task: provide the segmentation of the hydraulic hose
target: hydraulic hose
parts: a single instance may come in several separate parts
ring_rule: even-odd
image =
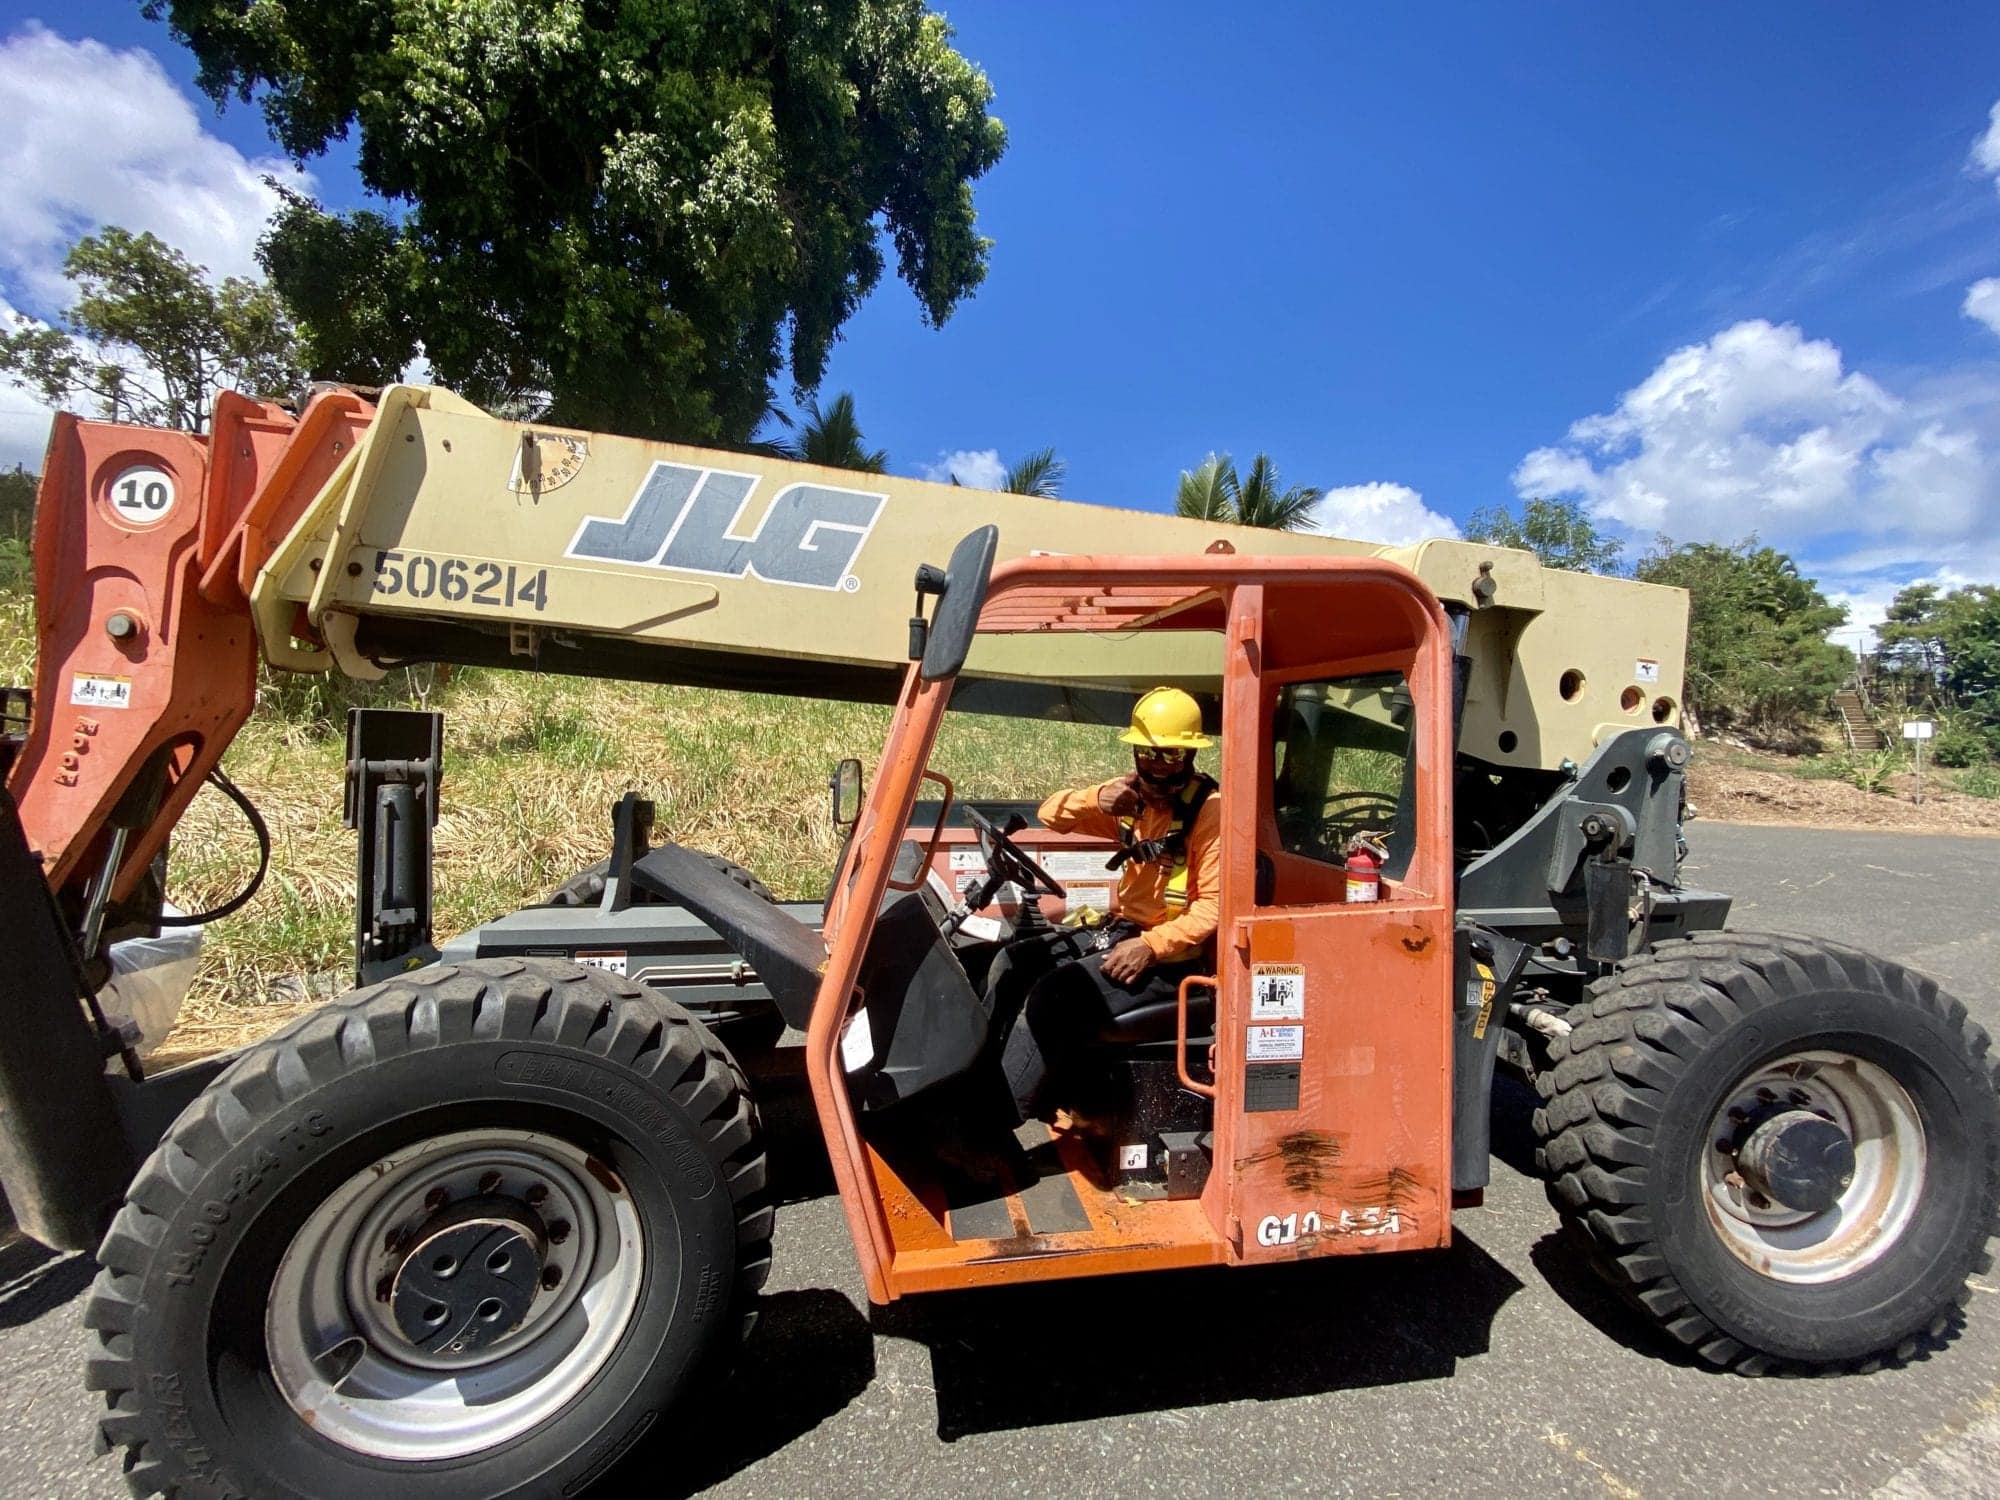
[[[231,899],[205,912],[175,916],[163,914],[158,920],[161,927],[182,927],[208,923],[230,915],[247,903],[259,890],[268,872],[271,852],[271,839],[265,820],[244,792],[218,766],[209,771],[207,779],[243,812],[255,835],[259,846],[258,867],[245,887]]]

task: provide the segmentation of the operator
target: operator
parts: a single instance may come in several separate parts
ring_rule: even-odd
[[[1071,956],[1033,978],[1004,1046],[1003,1066],[1019,1120],[1052,1113],[1051,1086],[1070,1062],[1096,1042],[1158,1040],[1175,1034],[1179,982],[1189,974],[1212,972],[1212,942],[1219,918],[1221,808],[1214,779],[1196,771],[1195,754],[1210,745],[1196,700],[1176,688],[1158,687],[1139,698],[1121,741],[1133,747],[1134,771],[1093,787],[1054,793],[1039,807],[1038,818],[1050,831],[1086,833],[1120,841],[1109,867],[1119,869],[1118,918],[1085,932]]]

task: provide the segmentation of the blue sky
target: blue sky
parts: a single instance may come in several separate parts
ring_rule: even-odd
[[[956,460],[965,478],[1047,443],[1068,460],[1070,496],[1153,508],[1168,505],[1177,472],[1213,449],[1271,453],[1289,479],[1328,488],[1327,528],[1379,535],[1438,529],[1527,490],[1575,494],[1620,535],[1738,536],[1754,529],[1790,548],[1858,604],[1877,604],[1909,577],[2000,578],[2000,280],[2000,205],[2000,8],[1987,5],[1762,7],[1073,5],[976,0],[947,6],[963,50],[989,73],[1012,144],[977,192],[983,228],[996,241],[988,283],[940,332],[923,328],[908,290],[888,281],[849,326],[826,390],[853,389],[868,438],[910,474]],[[143,48],[190,98],[193,65],[134,4],[72,3],[59,10],[14,1],[0,11],[0,95],[10,56],[94,38],[110,52],[67,52],[90,77],[113,77],[123,49]],[[67,229],[126,206],[114,188],[90,192],[89,77],[56,101],[14,101],[15,128],[34,133],[41,108],[78,133],[65,186],[0,145],[0,169],[55,200],[47,213]],[[0,228],[0,296],[48,313],[47,253]],[[254,159],[272,152],[254,108],[192,112],[215,151]],[[307,163],[320,195],[340,206],[359,200],[347,158]],[[228,234],[244,174],[218,155],[213,170],[238,179],[190,233]]]

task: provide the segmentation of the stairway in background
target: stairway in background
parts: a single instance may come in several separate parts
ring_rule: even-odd
[[[1849,748],[1858,751],[1877,751],[1887,747],[1884,737],[1874,726],[1858,693],[1850,688],[1835,693],[1832,700],[1835,712],[1839,719]]]

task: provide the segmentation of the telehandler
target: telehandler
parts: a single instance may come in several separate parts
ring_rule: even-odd
[[[574,1495],[721,1378],[769,1268],[773,1211],[749,1061],[791,1026],[869,1295],[1439,1247],[1487,1183],[1491,1084],[1502,1055],[1539,1089],[1537,1158],[1556,1208],[1615,1287],[1703,1360],[1745,1372],[1866,1366],[1948,1334],[2000,1205],[2000,1100],[1988,1038],[1931,980],[1839,944],[1722,931],[1729,898],[1679,883],[1687,742],[1678,730],[1684,595],[1540,569],[1528,555],[1457,541],[1395,549],[970,491],[496,420],[437,389],[319,390],[296,412],[225,395],[207,438],[58,418],[37,509],[37,684],[5,751],[0,891],[13,958],[0,1046],[0,1180],[23,1227],[54,1248],[97,1248],[86,1377],[135,1493],[214,1497]],[[437,715],[358,709],[350,726],[347,818],[360,834],[355,990],[232,1056],[148,1076],[96,999],[113,939],[159,930],[167,837],[196,791],[218,762],[253,705],[258,663],[366,675],[428,659],[878,700],[895,706],[872,779],[846,759],[830,784],[844,847],[823,903],[775,903],[749,873],[654,835],[652,810],[629,796],[615,813],[611,857],[549,903],[432,946],[428,858],[444,763]],[[1115,905],[1106,843],[1027,827],[1018,808],[963,800],[935,752],[946,709],[1118,724],[1139,692],[1166,682],[1198,694],[1220,743],[1223,872],[1213,970],[1179,986],[1172,1042],[1102,1040],[1054,1128],[1023,1127],[1021,1167],[981,1175],[949,1148],[1009,1017],[989,978],[1013,943],[1089,941],[1088,914]]]

